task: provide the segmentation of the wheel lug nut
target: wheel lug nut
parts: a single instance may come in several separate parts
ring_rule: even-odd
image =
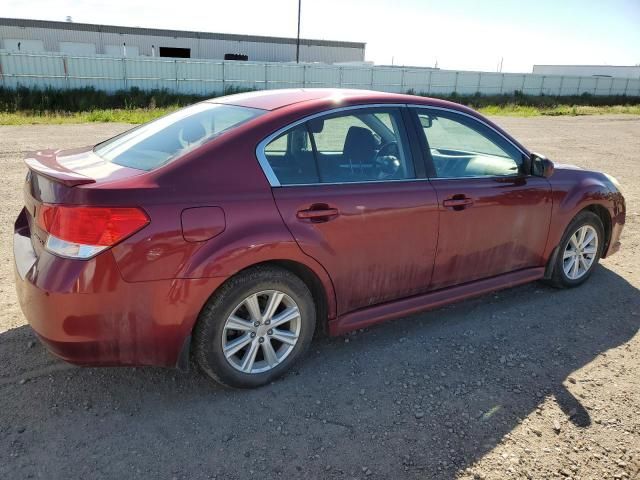
[[[255,338],[256,334],[255,332],[251,332],[250,335],[251,338]]]
[[[258,327],[260,326],[260,322],[256,321],[254,323],[254,327]]]
[[[265,325],[270,325],[270,320],[266,320],[265,323]]]
[[[271,329],[269,329],[267,333],[269,334],[267,335],[271,335],[273,334],[273,330]]]
[[[260,342],[258,343],[264,343],[264,337],[260,337],[258,341]]]

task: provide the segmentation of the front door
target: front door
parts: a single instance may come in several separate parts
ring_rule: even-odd
[[[431,163],[432,182],[437,194],[439,205],[439,235],[436,259],[431,288],[436,289],[502,274],[526,268],[543,266],[544,262],[542,255],[545,248],[550,224],[552,202],[550,185],[546,179],[529,175],[523,172],[523,152],[493,128],[469,116],[445,110],[420,108],[415,111],[426,140],[427,157]]]
[[[265,146],[264,154],[280,185],[273,188],[275,201],[286,224],[303,251],[315,259],[328,271],[335,288],[339,314],[426,291],[430,283],[436,250],[438,217],[436,192],[426,179],[417,177],[399,108],[356,108],[314,119],[294,126]]]

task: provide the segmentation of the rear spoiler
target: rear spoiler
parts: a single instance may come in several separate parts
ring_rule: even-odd
[[[59,163],[56,158],[56,152],[51,150],[43,152],[32,152],[24,161],[29,169],[34,172],[49,179],[63,184],[69,187],[73,187],[79,185],[95,183],[96,180],[66,168]]]

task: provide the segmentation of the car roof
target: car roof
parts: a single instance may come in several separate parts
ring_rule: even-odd
[[[264,141],[267,137],[312,115],[334,111],[343,107],[363,107],[376,104],[405,105],[419,105],[454,110],[475,118],[492,128],[520,149],[527,156],[528,150],[499,126],[472,109],[463,105],[444,100],[421,96],[364,90],[333,88],[298,88],[255,91],[213,98],[203,102],[218,104],[223,104],[264,110],[265,114],[258,116],[202,145],[190,153],[158,170],[163,175],[168,174],[188,163],[192,156],[207,156],[209,152],[223,145],[238,142],[242,145],[250,143],[254,149],[260,141]]]
[[[323,101],[338,103],[342,102],[347,104],[360,103],[403,103],[444,104],[460,107],[450,102],[424,97],[367,90],[332,88],[300,88],[296,89],[267,90],[248,92],[210,99],[209,102],[226,104],[266,110],[275,110],[295,104],[301,104],[316,101]]]

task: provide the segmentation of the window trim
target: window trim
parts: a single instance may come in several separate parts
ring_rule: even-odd
[[[427,175],[431,181],[438,180],[455,180],[478,179],[504,179],[524,177],[528,177],[532,175],[518,171],[517,173],[508,175],[489,175],[458,177],[438,177],[435,170],[435,166],[428,145],[428,141],[419,121],[417,110],[437,110],[464,116],[482,125],[503,139],[523,155],[523,160],[530,154],[504,134],[480,118],[462,111],[450,108],[435,106],[408,104],[409,109],[412,113],[412,116],[415,128],[418,132],[419,139],[422,144],[423,158],[425,160],[427,171]],[[520,168],[523,165],[519,164]]]
[[[437,110],[449,112],[467,117],[483,125],[504,139],[526,157],[530,154],[504,134],[480,118],[459,110],[445,107],[406,103],[374,103],[370,104],[356,105],[335,108],[309,115],[278,129],[259,142],[256,148],[256,157],[271,187],[290,187],[328,185],[353,185],[373,183],[411,182],[420,181],[507,178],[528,177],[532,175],[520,173],[512,175],[496,176],[450,177],[436,177],[432,159],[429,151],[419,147],[420,155],[416,155],[416,148],[412,142],[412,133],[416,134],[416,139],[428,146],[426,142],[426,136],[422,131],[415,110],[419,109],[428,110]],[[399,108],[402,112],[407,110],[413,121],[413,132],[411,131],[412,125],[408,124],[408,118],[402,115],[403,124],[407,135],[416,178],[408,179],[376,180],[357,182],[347,182],[300,184],[293,184],[281,185],[267,159],[265,153],[266,146],[274,139],[286,131],[310,120],[323,116],[341,112],[369,108]]]
[[[335,108],[310,115],[286,125],[275,131],[258,143],[256,150],[256,156],[261,167],[271,187],[325,186],[336,185],[358,185],[374,183],[382,183],[423,181],[427,178],[420,178],[417,173],[421,171],[416,164],[420,160],[415,157],[411,144],[411,137],[408,131],[411,125],[407,125],[405,118],[402,114],[402,110],[406,108],[408,104],[400,103],[377,103],[373,104],[355,105]],[[269,163],[265,153],[265,149],[270,142],[287,131],[301,124],[313,119],[334,114],[356,110],[376,109],[376,108],[399,109],[400,116],[399,117],[406,134],[409,149],[408,154],[414,167],[416,178],[383,180],[366,180],[355,182],[345,182],[307,183],[281,185]]]

